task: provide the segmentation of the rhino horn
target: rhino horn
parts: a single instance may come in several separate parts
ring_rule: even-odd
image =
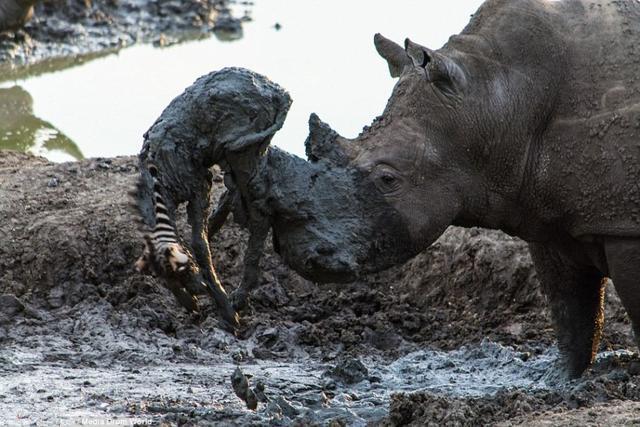
[[[313,112],[309,119],[309,135],[305,142],[306,155],[310,161],[315,162],[321,160],[325,160],[334,163],[338,165],[342,165],[346,163],[346,156],[341,146],[337,142],[339,135],[329,125],[325,123]]]
[[[406,66],[410,66],[412,62],[404,49],[399,45],[383,36],[379,33],[376,33],[374,37],[374,44],[378,53],[387,61],[391,76],[395,78],[400,76],[400,75]]]
[[[405,50],[408,57],[414,66],[424,69],[427,80],[432,83],[446,95],[454,96],[460,98],[467,84],[467,81],[465,73],[455,60],[441,53],[432,50],[413,42],[408,37],[405,41]]]

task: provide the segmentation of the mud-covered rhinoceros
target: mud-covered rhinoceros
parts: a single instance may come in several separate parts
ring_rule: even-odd
[[[253,177],[243,184],[243,203],[269,218],[275,246],[285,261],[303,276],[319,282],[342,282],[404,262],[431,245],[449,225],[476,226],[502,230],[529,242],[536,268],[549,300],[561,354],[569,376],[579,376],[592,360],[601,333],[605,277],[611,277],[633,324],[636,337],[640,337],[640,3],[636,1],[605,2],[571,1],[498,0],[485,2],[460,35],[453,36],[442,48],[434,51],[406,39],[404,48],[376,34],[375,48],[387,60],[392,76],[400,77],[383,113],[355,139],[343,139],[313,115],[310,120],[310,134],[306,142],[308,162],[271,147],[262,157]]]

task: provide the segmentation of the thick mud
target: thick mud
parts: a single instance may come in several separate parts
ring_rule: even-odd
[[[14,32],[0,33],[0,81],[19,78],[48,71],[52,69],[62,69],[114,52],[138,42],[150,42],[159,47],[167,46],[184,40],[205,37],[212,33],[222,40],[232,40],[242,37],[242,22],[250,19],[249,10],[250,2],[237,3],[229,0],[41,0],[36,4],[33,18],[22,28]],[[237,5],[243,16],[235,16],[232,11],[232,4]]]
[[[262,285],[251,294],[251,308],[242,314],[242,325],[237,337],[223,331],[206,298],[202,317],[189,316],[157,280],[134,272],[133,263],[143,250],[127,195],[138,175],[137,158],[127,157],[56,164],[24,154],[0,151],[0,416],[0,423],[52,425],[112,420],[169,425],[399,425],[557,424],[590,425],[634,422],[640,412],[640,362],[635,354],[629,324],[611,285],[607,291],[606,325],[597,363],[578,381],[566,382],[557,374],[553,332],[525,243],[498,232],[450,228],[438,242],[407,264],[349,285],[315,285],[286,268],[269,247],[263,260]],[[227,224],[211,243],[222,282],[230,291],[240,283],[247,234],[233,224]],[[238,366],[246,376],[259,404],[253,411],[234,392],[231,379]],[[216,174],[213,198],[219,197],[223,188],[220,176]],[[189,232],[182,213],[177,225],[185,236]]]

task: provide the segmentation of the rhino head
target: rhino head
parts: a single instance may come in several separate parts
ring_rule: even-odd
[[[468,36],[455,36],[441,49],[434,51],[406,39],[404,48],[377,34],[374,41],[378,51],[388,64],[391,76],[399,78],[383,112],[353,140],[340,136],[314,114],[310,118],[306,149],[308,162],[270,146],[251,182],[248,200],[260,201],[261,209],[269,214],[276,249],[287,263],[303,276],[318,282],[348,282],[362,274],[379,271],[404,262],[428,247],[451,225],[499,228],[508,232],[521,226],[524,215],[518,204],[526,178],[527,154],[533,137],[540,134],[540,120],[550,113],[543,109],[552,104],[544,99],[556,95],[522,73],[516,73],[490,58],[490,48],[482,40]]]
[[[388,60],[392,76],[400,77],[383,114],[354,139],[343,138],[313,114],[309,121],[310,133],[305,143],[308,162],[273,147],[268,150],[261,171],[253,182],[253,199],[262,198],[271,211],[274,245],[287,263],[303,276],[319,282],[348,282],[365,273],[379,271],[410,259],[436,240],[461,212],[465,198],[462,192],[470,189],[465,183],[473,181],[468,164],[473,160],[464,143],[452,143],[470,138],[456,123],[463,119],[458,108],[467,90],[465,73],[453,60],[408,41],[405,49],[376,34],[375,42],[379,52]]]

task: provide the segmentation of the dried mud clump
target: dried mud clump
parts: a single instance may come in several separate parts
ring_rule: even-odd
[[[493,424],[509,421],[508,425],[546,423],[550,425],[584,425],[585,419],[592,425],[610,424],[611,411],[600,412],[599,406],[616,404],[620,401],[637,402],[640,397],[640,379],[637,375],[637,356],[626,354],[621,356],[608,358],[600,363],[596,363],[580,380],[561,385],[553,390],[502,390],[491,396],[473,397],[459,397],[445,396],[427,392],[392,394],[389,416],[379,423],[380,426],[395,426],[452,425],[467,426]],[[638,409],[624,406],[628,412],[626,417],[619,417],[625,424],[636,417]],[[560,413],[568,414],[565,418]]]

